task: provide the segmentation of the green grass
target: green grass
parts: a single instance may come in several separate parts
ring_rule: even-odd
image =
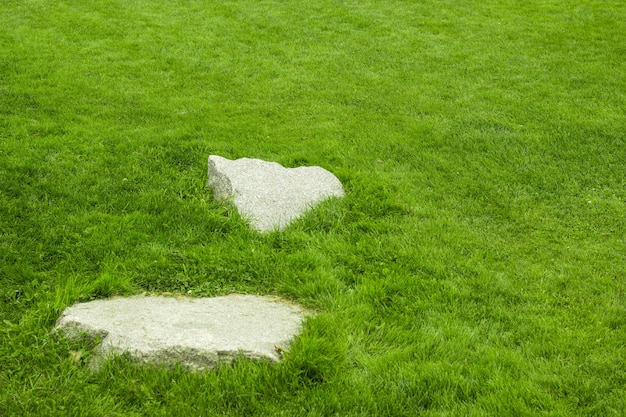
[[[34,1],[0,0],[0,385],[0,416],[211,416],[216,415],[309,416],[626,416],[626,3],[619,1],[347,1]],[[75,302],[145,291],[210,296],[235,292],[279,295],[317,310],[280,365],[243,361],[204,374],[139,366],[120,357],[96,372],[73,361],[72,350],[90,354],[91,343],[54,338],[49,331],[63,308]],[[345,185],[347,198],[327,202],[284,231],[263,235],[251,231],[233,209],[216,204],[205,187],[207,156],[264,158],[289,166],[319,165],[335,173]]]

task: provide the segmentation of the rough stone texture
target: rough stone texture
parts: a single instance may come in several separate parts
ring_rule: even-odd
[[[231,160],[213,155],[208,159],[208,175],[209,179],[207,187],[212,188],[215,196],[218,200],[231,199],[242,217],[247,218],[254,229],[265,232],[286,227],[289,223],[314,205],[330,197],[344,197],[344,191],[340,181],[329,171],[317,166],[309,167],[285,168],[278,163],[246,158]]]
[[[76,304],[66,309],[57,322],[56,329],[74,338],[85,332],[93,337],[102,339],[93,365],[97,367],[102,359],[113,354],[127,353],[132,357],[141,361],[170,365],[177,363],[196,369],[210,368],[221,362],[228,362],[240,355],[256,359],[268,359],[274,361],[280,360],[280,350],[286,347],[300,331],[305,312],[297,306],[281,302],[275,298],[246,295],[231,295],[214,298],[182,298],[147,296],[108,299]]]

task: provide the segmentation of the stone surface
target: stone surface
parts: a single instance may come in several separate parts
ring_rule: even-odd
[[[112,354],[127,353],[136,360],[170,365],[177,363],[196,369],[210,368],[221,362],[228,362],[240,355],[256,359],[280,360],[280,350],[285,348],[300,331],[305,312],[297,306],[281,302],[275,298],[246,295],[230,295],[216,298],[182,298],[147,296],[108,299],[76,304],[67,308],[57,321],[56,330],[66,333],[71,338],[86,332],[93,338],[100,338],[101,342],[96,352],[95,367],[104,358]]]
[[[314,205],[330,197],[344,197],[344,191],[340,181],[329,171],[317,166],[292,168],[285,168],[278,163],[246,158],[231,160],[219,156],[211,155],[208,161],[208,187],[213,189],[215,197],[220,200],[231,199],[242,217],[248,220],[254,229],[264,232],[283,228]]]

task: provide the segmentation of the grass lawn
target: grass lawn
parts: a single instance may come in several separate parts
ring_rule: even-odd
[[[0,416],[626,416],[626,3],[620,0],[439,1],[239,0],[102,0],[84,1],[0,0]],[[95,372],[74,360],[76,351],[89,358],[92,343],[54,338],[50,331],[63,308],[75,302],[145,292],[211,296],[236,292],[278,295],[317,311],[279,365],[242,360],[203,374],[141,366],[119,357]],[[262,235],[250,230],[233,209],[217,204],[205,188],[208,155],[270,159],[286,166],[319,165],[333,172],[345,186],[347,198],[326,202],[284,231]]]

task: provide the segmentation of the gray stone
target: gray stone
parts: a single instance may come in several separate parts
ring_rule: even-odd
[[[265,232],[283,228],[316,204],[330,197],[344,197],[344,191],[340,181],[330,172],[318,166],[291,168],[285,168],[278,163],[246,158],[231,160],[213,155],[208,160],[208,187],[213,189],[215,198],[219,200],[231,199],[242,217],[248,220],[254,229]]]
[[[140,361],[169,365],[178,363],[194,369],[210,368],[222,362],[228,362],[240,355],[255,359],[280,360],[282,349],[286,348],[300,331],[305,311],[298,306],[286,303],[274,298],[246,295],[231,295],[214,298],[180,298],[156,296],[140,296],[99,300],[69,306],[57,321],[56,330],[73,337],[86,333],[93,338],[100,338],[101,342],[96,351],[96,360],[92,365],[97,367],[103,358],[116,354],[125,353]]]

